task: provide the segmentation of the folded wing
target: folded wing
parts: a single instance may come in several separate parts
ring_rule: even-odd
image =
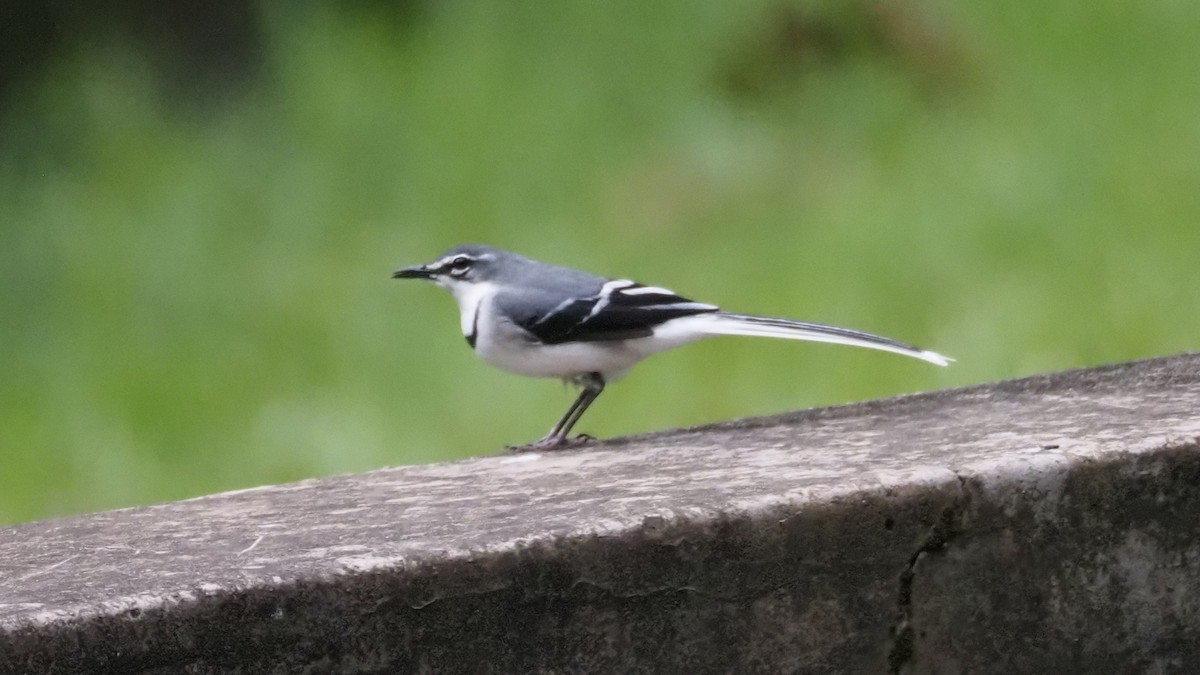
[[[646,286],[626,279],[605,282],[593,296],[563,298],[550,312],[540,315],[521,312],[519,298],[498,297],[497,301],[505,305],[508,315],[515,317],[519,325],[545,344],[557,344],[570,341],[590,342],[620,340],[650,336],[656,326],[675,318],[719,311],[716,306],[691,301],[663,288]]]

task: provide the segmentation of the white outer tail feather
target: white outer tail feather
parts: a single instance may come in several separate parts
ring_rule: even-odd
[[[830,343],[880,350],[920,359],[941,366],[946,366],[955,359],[930,351],[921,349],[899,341],[858,331],[820,324],[720,312],[703,315],[707,320],[700,323],[699,328],[710,335],[732,335],[766,337]]]

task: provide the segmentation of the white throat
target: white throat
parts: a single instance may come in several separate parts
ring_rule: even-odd
[[[460,314],[460,326],[464,337],[471,337],[475,335],[477,323],[477,318],[485,301],[489,300],[498,290],[495,284],[488,282],[469,283],[451,279],[439,279],[437,283],[452,294],[459,308]]]

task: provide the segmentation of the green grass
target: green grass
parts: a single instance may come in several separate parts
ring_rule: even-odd
[[[1199,336],[1200,111],[1200,7],[1185,3],[897,3],[879,25],[859,5],[820,3],[802,6],[800,24],[833,33],[836,50],[792,51],[777,29],[786,3],[753,3],[437,4],[405,27],[372,11],[327,13],[316,7],[265,8],[269,56],[264,76],[217,106],[170,99],[141,56],[116,39],[60,53],[52,69],[0,111],[0,458],[0,523],[129,505],[318,475],[480,454],[542,434],[571,399],[560,385],[502,374],[475,360],[459,335],[451,300],[434,288],[388,280],[393,267],[425,260],[461,241],[484,241],[552,261],[658,284],[737,310],[827,321],[906,339],[959,358],[949,370],[878,353],[815,345],[722,338],[655,358],[609,389],[580,429],[607,436],[1191,350]]]

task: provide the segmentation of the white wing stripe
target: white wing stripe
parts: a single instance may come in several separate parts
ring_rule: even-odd
[[[614,280],[608,282],[603,285],[599,293],[599,299],[588,314],[576,325],[582,325],[602,311],[607,307],[610,302],[612,294],[623,288],[635,285],[635,282],[628,280]]]
[[[633,288],[620,291],[624,295],[631,295],[658,294],[666,296],[677,296],[673,291],[659,287],[647,287]]]
[[[553,309],[536,322],[535,325],[543,323],[556,316],[562,311],[566,309],[569,306],[578,301],[578,298],[569,298],[559,303],[554,309]]]
[[[694,302],[682,302],[647,305],[640,306],[636,309],[649,310],[659,310],[663,309],[682,310],[715,310],[719,309],[717,306],[704,303]]]
[[[621,279],[623,280],[614,280],[606,282],[599,291],[599,295],[604,296],[610,295],[614,291],[636,285],[635,281]]]

